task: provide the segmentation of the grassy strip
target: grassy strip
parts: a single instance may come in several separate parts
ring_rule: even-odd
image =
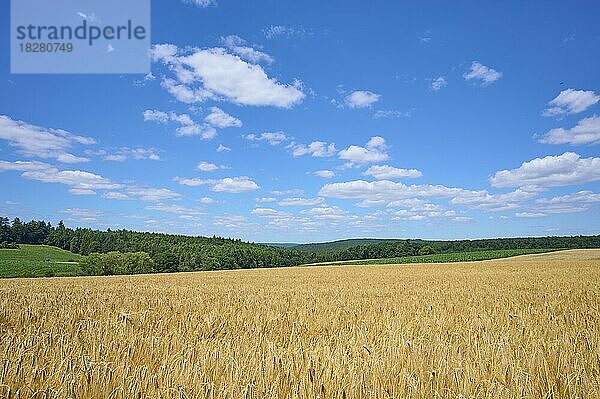
[[[23,277],[41,277],[64,276],[75,276],[80,274],[79,264],[78,263],[82,258],[82,256],[54,247],[43,245],[35,245],[19,244],[19,249],[0,249],[0,278]]]
[[[342,265],[361,265],[384,264],[399,264],[422,263],[439,263],[464,262],[488,260],[504,258],[528,254],[534,254],[551,252],[559,249],[509,249],[507,250],[488,250],[438,254],[414,256],[409,256],[392,258],[333,262],[329,264]]]

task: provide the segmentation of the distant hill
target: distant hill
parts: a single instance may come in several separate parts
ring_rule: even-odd
[[[19,249],[0,249],[0,278],[15,277],[34,277],[67,276],[75,276],[80,274],[79,267],[79,262],[82,258],[82,256],[56,247],[44,245],[37,245],[19,244]]]
[[[295,243],[256,243],[259,245],[271,246],[275,247],[284,248],[292,248],[297,246],[301,244]]]
[[[308,252],[316,252],[338,250],[345,249],[361,245],[367,245],[384,243],[389,242],[394,242],[405,241],[402,239],[384,239],[362,238],[356,239],[347,239],[328,242],[318,243],[299,244],[290,248]]]

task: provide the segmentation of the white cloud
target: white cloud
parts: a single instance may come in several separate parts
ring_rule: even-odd
[[[289,198],[283,199],[277,203],[281,206],[312,206],[319,205],[324,203],[324,198]]]
[[[333,171],[329,170],[318,170],[313,173],[316,176],[324,178],[331,178],[335,176],[335,174]]]
[[[177,214],[199,215],[204,213],[198,209],[185,207],[180,205],[170,204],[169,205],[160,203],[156,205],[146,206],[145,209]]]
[[[538,199],[535,203],[542,204],[562,204],[585,203],[591,203],[600,202],[600,194],[589,191],[580,191],[575,193],[549,198]]]
[[[143,148],[140,147],[136,148],[122,147],[110,151],[102,149],[97,151],[89,150],[85,151],[86,155],[92,155],[99,156],[106,161],[113,161],[122,162],[129,159],[140,160],[151,160],[156,161],[161,159],[156,150]]]
[[[462,76],[467,80],[477,80],[483,86],[487,86],[491,84],[501,78],[503,74],[499,72],[476,61],[473,61],[470,70]]]
[[[366,147],[363,147],[352,145],[338,153],[340,159],[348,161],[349,166],[360,164],[380,162],[389,159],[387,152],[387,146],[385,143],[385,139],[379,136],[374,136],[367,142]]]
[[[33,161],[16,161],[12,162],[8,161],[3,161],[3,159],[0,163],[0,171],[19,171],[23,172],[28,171],[42,170],[47,169],[52,167],[49,164],[41,162]]]
[[[206,101],[208,99],[215,99],[215,97],[212,93],[208,91],[203,88],[191,88],[170,78],[164,78],[161,82],[161,86],[171,94],[179,101],[184,103],[189,104]]]
[[[0,161],[0,171],[18,171],[22,172],[21,176],[25,178],[47,183],[59,183],[69,186],[69,192],[78,195],[88,195],[95,194],[95,190],[104,190],[119,189],[124,185],[115,183],[104,177],[93,173],[77,170],[60,170],[50,165],[39,162],[16,161],[14,162]]]
[[[291,36],[304,35],[308,33],[303,27],[292,27],[280,25],[272,25],[262,30],[264,34],[267,39],[271,39],[275,38],[279,36]]]
[[[519,213],[515,213],[515,217],[520,218],[539,218],[547,216],[547,215],[543,213],[525,212],[517,212]]]
[[[377,207],[385,205],[389,202],[385,200],[375,200],[365,199],[355,204],[356,206],[364,208],[375,207]]]
[[[468,222],[473,220],[473,218],[471,217],[462,216],[459,216],[451,218],[451,221],[460,223],[464,222]]]
[[[250,141],[265,141],[269,144],[273,146],[277,145],[289,139],[283,132],[279,131],[277,132],[265,132],[259,135],[253,134],[249,134],[242,137]]]
[[[231,150],[231,148],[223,145],[224,144],[219,144],[216,151],[219,152],[230,152]]]
[[[184,3],[194,5],[200,8],[204,8],[217,6],[217,1],[215,0],[183,0]]]
[[[200,161],[196,168],[204,172],[209,172],[214,171],[219,169],[219,166],[215,165],[215,164],[204,161]]]
[[[216,136],[216,130],[207,124],[200,125],[193,121],[188,114],[178,114],[174,112],[166,112],[155,110],[145,110],[143,113],[144,121],[151,121],[164,124],[170,121],[180,125],[176,130],[176,135],[180,137],[183,136],[200,136],[202,139],[209,140]]]
[[[374,113],[373,118],[377,119],[386,118],[392,118],[409,117],[411,114],[411,112],[405,112],[394,110],[378,110]]]
[[[401,169],[386,165],[375,165],[368,168],[362,175],[372,176],[379,180],[388,179],[411,178],[417,178],[422,177],[422,173],[418,170],[414,169]]]
[[[71,188],[67,191],[71,194],[76,195],[94,195],[97,193],[93,190],[89,189],[73,188]]]
[[[600,158],[591,157],[589,158],[581,158],[578,154],[571,152],[565,152],[564,154],[555,156],[547,156],[543,158],[537,158],[524,163],[517,169],[497,171],[490,179],[490,183],[496,187],[515,187],[534,186],[545,187],[562,186],[585,183],[600,180]]]
[[[515,190],[515,191],[503,194],[491,194],[484,190],[480,191],[472,191],[464,190],[451,200],[451,203],[457,205],[465,205],[472,208],[495,212],[500,211],[504,211],[521,207],[522,203],[537,196],[536,192],[519,189]]]
[[[431,85],[431,89],[435,91],[438,91],[443,88],[447,86],[447,82],[445,78],[442,76],[440,76],[432,81]]]
[[[23,177],[30,179],[48,183],[59,183],[64,184],[76,189],[90,190],[103,189],[102,190],[119,188],[123,185],[113,183],[108,179],[96,174],[88,172],[76,170],[63,170],[61,171],[55,168],[49,168],[49,169],[33,171],[27,171],[22,174]]]
[[[295,195],[302,195],[304,194],[304,190],[300,189],[290,189],[286,190],[279,190],[271,191],[271,194],[275,196]]]
[[[323,217],[334,215],[341,215],[346,213],[344,210],[337,206],[330,207],[316,207],[306,210],[301,211],[300,213],[314,216]]]
[[[254,215],[260,217],[268,217],[266,218],[275,217],[281,217],[288,216],[289,214],[285,212],[280,211],[270,208],[255,208],[250,212]]]
[[[88,209],[74,208],[68,208],[60,211],[61,213],[65,213],[73,216],[86,217],[98,217],[104,215],[104,212],[97,210]]]
[[[207,197],[203,197],[197,200],[203,204],[211,204],[216,202],[213,198]]]
[[[251,180],[247,177],[243,176],[243,177],[224,178],[214,184],[211,188],[212,191],[218,192],[239,193],[257,190],[260,188],[255,182]]]
[[[173,180],[177,182],[181,185],[189,186],[193,187],[203,185],[209,185],[214,184],[215,180],[211,179],[195,178],[191,178],[175,177]]]
[[[257,190],[260,188],[257,184],[248,177],[244,176],[239,177],[229,177],[221,179],[182,178],[178,176],[173,179],[179,183],[179,184],[189,186],[209,185],[211,191],[218,192],[239,193]]]
[[[385,180],[370,182],[362,180],[327,184],[320,189],[319,196],[326,197],[344,199],[355,199],[384,200],[393,201],[402,198],[431,197],[453,197],[464,191],[459,188],[452,188],[441,185],[406,185],[402,183]]]
[[[228,48],[243,59],[252,63],[257,64],[261,62],[271,63],[274,61],[271,56],[250,46],[246,46],[247,42],[239,36],[235,35],[230,35],[221,38],[221,42]]]
[[[307,145],[301,144],[291,143],[287,148],[291,149],[293,157],[298,157],[303,156],[309,154],[313,157],[329,157],[335,155],[336,151],[335,144],[333,143],[328,143],[320,141],[314,141]]]
[[[596,95],[593,91],[576,90],[572,89],[567,89],[560,92],[560,94],[548,103],[549,107],[543,112],[543,116],[554,116],[568,114],[574,114],[582,112],[600,101],[600,96]]]
[[[345,103],[347,107],[354,108],[364,108],[369,107],[380,99],[381,95],[368,91],[357,90],[359,91],[354,91],[345,97]]]
[[[68,150],[75,144],[89,145],[97,143],[95,140],[89,137],[74,135],[62,129],[54,129],[41,127],[29,124],[25,122],[14,120],[9,117],[4,115],[0,115],[0,139],[7,141],[10,146],[16,148],[18,153],[25,156],[44,158],[52,158],[64,163],[69,163],[88,162],[89,158],[79,157],[69,153]]]
[[[126,200],[139,200],[152,202],[175,199],[179,199],[183,196],[166,188],[161,188],[143,187],[132,185],[124,188],[124,191],[113,191],[107,192],[102,196],[107,199]]]
[[[593,145],[600,144],[600,117],[594,115],[594,116],[580,120],[576,126],[570,129],[557,128],[549,131],[538,140],[542,143],[550,144]]]
[[[247,217],[242,215],[232,215],[227,214],[223,215],[220,215],[213,217],[213,225],[218,226],[229,228],[236,229],[244,228],[248,226]]]
[[[191,54],[183,54],[175,47],[171,45],[155,45],[151,53],[153,60],[164,62],[175,75],[176,79],[165,80],[163,86],[179,100],[187,103],[200,102],[208,98],[228,101],[239,105],[272,106],[284,108],[289,108],[301,102],[305,96],[301,89],[301,82],[295,80],[293,84],[282,84],[273,78],[269,78],[261,66],[244,61],[237,55],[229,53],[224,48],[195,49]]]
[[[94,13],[77,12],[77,15],[83,19],[84,19],[90,22],[98,22],[98,19]]]
[[[238,119],[226,113],[218,107],[211,107],[210,109],[211,113],[205,117],[205,121],[210,124],[217,127],[221,128],[234,127],[242,127],[242,122]]]
[[[276,202],[277,200],[276,198],[272,197],[264,197],[262,198],[255,198],[255,201],[258,203],[267,203]]]

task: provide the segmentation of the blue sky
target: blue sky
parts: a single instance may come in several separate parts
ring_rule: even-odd
[[[222,235],[260,242],[309,242],[355,237],[429,238],[434,239],[587,234],[600,234],[600,29],[596,20],[600,7],[596,1],[546,2],[418,2],[330,2],[173,0],[152,2],[151,75],[90,74],[10,74],[8,1],[1,4],[0,26],[0,104],[0,214],[102,229],[119,228],[199,235]],[[82,14],[94,14],[82,4]]]

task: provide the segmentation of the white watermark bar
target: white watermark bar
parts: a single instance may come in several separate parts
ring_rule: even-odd
[[[150,73],[150,0],[11,0],[11,73]]]

